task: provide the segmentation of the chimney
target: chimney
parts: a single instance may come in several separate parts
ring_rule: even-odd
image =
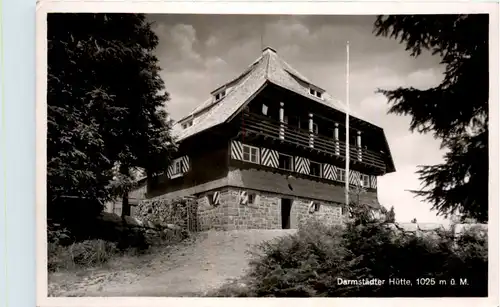
[[[266,47],[261,51],[264,53],[269,50],[269,52],[276,53],[277,53],[276,50],[271,47],[268,46]]]

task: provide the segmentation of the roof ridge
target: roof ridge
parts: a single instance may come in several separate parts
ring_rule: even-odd
[[[266,80],[268,79],[269,75],[269,68],[270,64],[271,56],[269,52],[267,52],[267,61],[265,69],[265,73],[264,76]]]

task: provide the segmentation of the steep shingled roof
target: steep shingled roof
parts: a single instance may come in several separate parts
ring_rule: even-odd
[[[207,100],[173,126],[173,131],[180,141],[212,127],[216,126],[225,122],[253,97],[268,82],[272,83],[308,98],[331,108],[341,111],[345,113],[346,109],[345,105],[340,101],[335,99],[326,92],[322,93],[322,99],[309,94],[309,85],[320,88],[309,81],[280,57],[279,57],[274,49],[267,47],[263,51],[262,55],[239,76],[222,87],[227,86],[229,90],[224,98],[214,102],[213,97]],[[191,117],[194,119],[193,125],[184,129],[182,128],[180,123]],[[359,119],[363,119],[351,110],[349,114]]]

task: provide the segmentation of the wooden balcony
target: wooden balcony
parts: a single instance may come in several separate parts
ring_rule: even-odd
[[[241,131],[245,134],[253,134],[260,135],[266,138],[271,138],[277,141],[289,143],[298,146],[323,153],[344,160],[346,155],[346,146],[345,142],[339,141],[335,141],[333,137],[330,138],[322,135],[311,133],[307,130],[291,126],[258,114],[250,113],[243,113],[241,119]],[[374,168],[383,173],[385,172],[386,166],[382,155],[370,150],[364,149],[360,149],[352,144],[349,149],[351,164],[361,164],[370,168]]]

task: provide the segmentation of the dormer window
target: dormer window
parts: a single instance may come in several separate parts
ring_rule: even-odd
[[[215,99],[215,101],[218,101],[225,97],[226,93],[226,90],[224,89],[218,92],[214,95]]]
[[[312,88],[310,88],[309,91],[310,94],[316,97],[321,99],[322,97],[322,92],[316,89]]]
[[[190,120],[186,122],[181,125],[183,129],[185,129],[192,126],[193,124],[193,120]]]

